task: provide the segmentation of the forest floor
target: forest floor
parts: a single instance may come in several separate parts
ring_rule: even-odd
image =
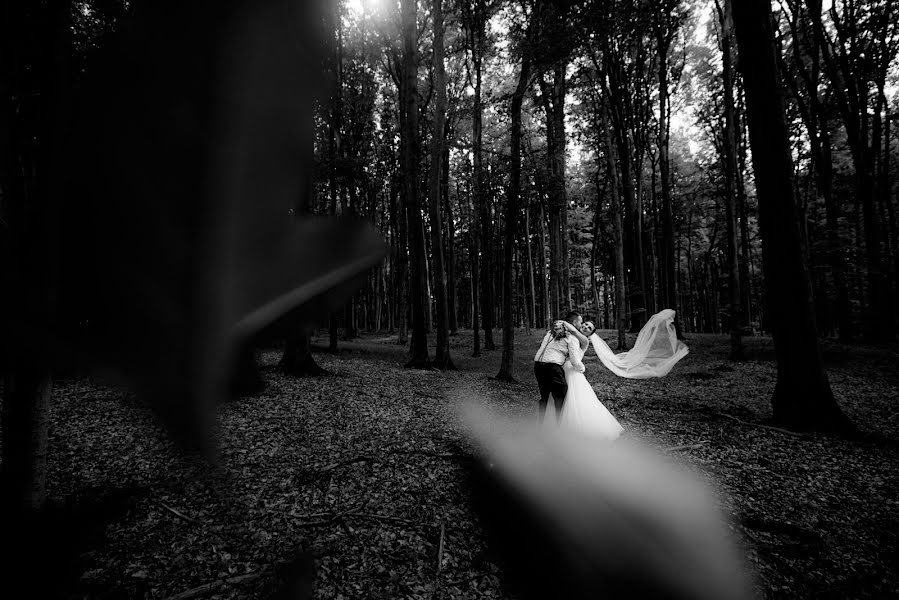
[[[67,550],[80,557],[55,579],[71,598],[266,598],[286,573],[284,564],[300,549],[316,556],[315,598],[505,598],[498,571],[486,551],[484,537],[469,507],[460,449],[465,444],[455,409],[464,395],[511,416],[535,416],[535,390],[531,362],[540,334],[517,331],[516,384],[494,381],[501,355],[499,330],[496,350],[472,359],[470,330],[451,340],[457,372],[404,370],[405,349],[385,335],[341,343],[340,355],[316,354],[316,360],[334,376],[296,379],[279,374],[276,350],[261,352],[266,391],[219,407],[222,469],[214,473],[179,455],[150,414],[128,392],[85,379],[54,382],[49,482],[51,498],[89,515],[91,505],[100,519],[82,518],[77,545],[53,547],[60,561]],[[798,436],[764,426],[776,375],[770,338],[746,339],[747,361],[730,363],[726,336],[688,335],[689,354],[662,380],[618,379],[588,356],[586,372],[598,395],[629,433],[668,447],[684,447],[677,453],[720,484],[722,504],[734,517],[762,598],[899,597],[899,349],[825,343],[826,368],[840,406],[868,436],[855,441],[821,435]],[[322,351],[328,340],[317,337],[313,346]],[[443,563],[436,568],[442,536]],[[599,331],[611,341],[614,331]]]

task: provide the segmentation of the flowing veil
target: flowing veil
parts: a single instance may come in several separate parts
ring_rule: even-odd
[[[665,309],[652,316],[639,333],[633,349],[616,355],[596,333],[590,336],[591,344],[603,365],[618,376],[637,379],[659,377],[666,375],[676,363],[688,354],[688,348],[677,339],[673,321],[676,312],[671,309]]]

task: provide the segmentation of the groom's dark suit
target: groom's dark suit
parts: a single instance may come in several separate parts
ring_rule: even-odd
[[[561,339],[555,339],[550,331],[545,336],[542,343],[535,356],[534,370],[540,394],[539,408],[541,416],[545,411],[550,393],[553,397],[557,416],[560,414],[568,388],[563,368],[565,361],[570,360],[573,366],[579,370],[583,371],[583,365],[579,358],[579,344],[575,337],[569,333]]]

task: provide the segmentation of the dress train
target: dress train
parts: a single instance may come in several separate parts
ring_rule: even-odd
[[[604,366],[618,376],[636,379],[661,377],[666,375],[678,361],[688,354],[688,347],[677,339],[674,323],[675,310],[665,309],[652,316],[639,333],[633,348],[629,351],[615,354],[606,343],[596,334],[591,335],[589,339],[598,357]]]

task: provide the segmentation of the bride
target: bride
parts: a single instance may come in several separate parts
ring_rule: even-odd
[[[586,320],[578,330],[570,324],[565,324],[580,342],[581,360],[589,340],[602,364],[618,376],[629,378],[642,378],[661,377],[667,374],[676,363],[688,353],[687,347],[677,339],[673,322],[675,311],[666,309],[652,316],[641,330],[632,349],[616,355],[595,332],[595,324]],[[568,360],[563,368],[568,386],[568,390],[558,421],[559,426],[608,440],[616,439],[623,431],[623,427],[600,401],[583,373],[577,370]],[[552,423],[556,421],[548,413],[543,423]],[[548,403],[547,412],[554,411],[552,403]]]

